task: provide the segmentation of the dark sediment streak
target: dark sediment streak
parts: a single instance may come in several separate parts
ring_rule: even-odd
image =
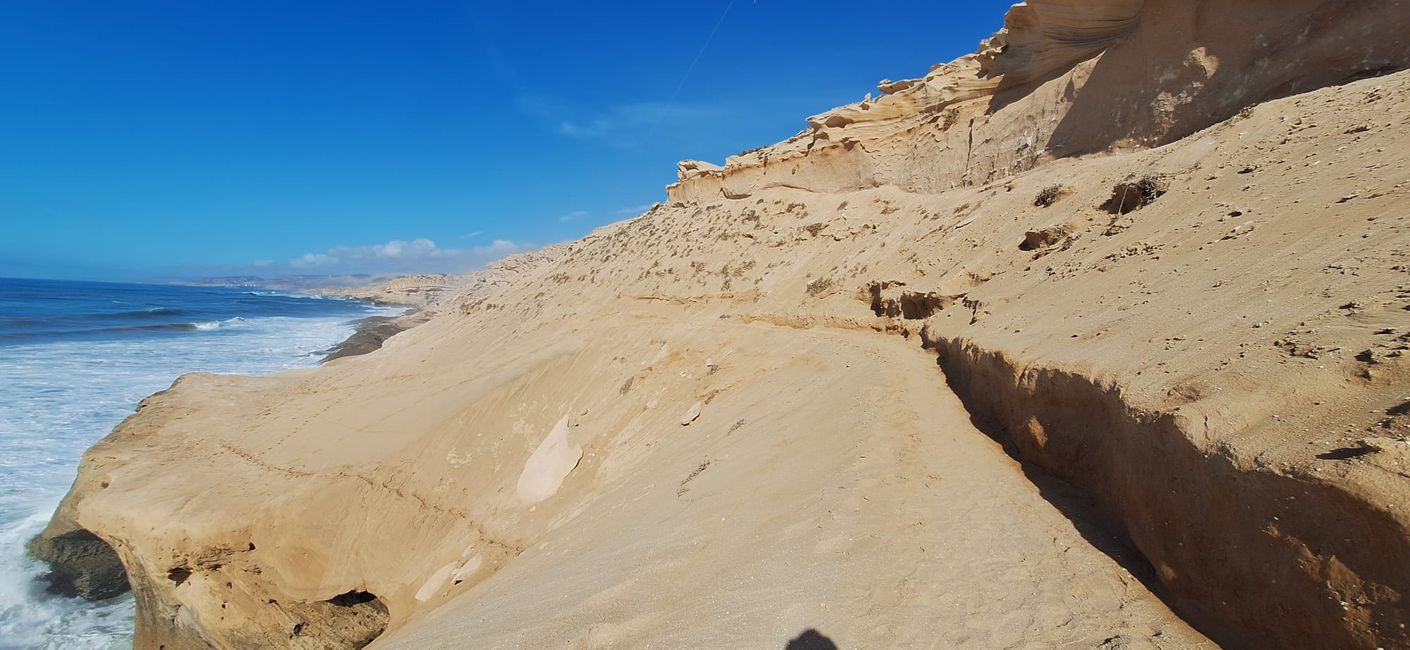
[[[355,332],[345,340],[329,350],[328,354],[322,359],[321,363],[326,363],[340,358],[363,355],[380,349],[386,340],[399,333],[426,322],[430,316],[429,312],[418,311],[401,316],[394,317],[376,316],[365,318],[358,321]]]

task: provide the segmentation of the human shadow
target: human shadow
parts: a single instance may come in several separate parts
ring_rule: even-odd
[[[809,628],[796,637],[790,640],[785,646],[785,650],[838,650],[838,647],[832,640],[815,629]]]

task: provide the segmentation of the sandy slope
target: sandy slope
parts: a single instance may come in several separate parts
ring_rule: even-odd
[[[958,400],[938,380],[934,359],[900,340],[846,331],[802,330],[761,323],[725,323],[707,330],[688,325],[656,329],[670,356],[640,372],[628,393],[585,400],[587,414],[570,418],[587,455],[562,495],[579,502],[506,568],[422,620],[387,638],[387,647],[543,647],[631,645],[645,647],[775,647],[813,627],[844,645],[862,647],[1059,644],[1093,648],[1114,637],[1141,646],[1195,647],[1201,640],[1109,557],[1094,549],[996,444],[974,429]],[[605,331],[689,319],[688,308],[664,305],[580,331],[590,339],[617,338]],[[655,344],[635,348],[622,342],[626,368],[643,367]],[[714,394],[699,418],[685,428],[677,420],[693,399]],[[600,374],[620,376],[609,363]]]
[[[1231,4],[1034,1],[1047,18],[1010,19],[1011,52],[1067,52],[1068,72],[1013,71],[1020,89],[974,75],[1004,61],[994,51],[954,63],[875,102],[822,117],[798,138],[715,169],[686,164],[667,204],[593,234],[475,294],[443,303],[443,313],[371,354],[262,380],[192,376],[154,398],[92,451],[42,542],[58,548],[90,530],[115,548],[139,592],[139,645],[390,647],[690,645],[776,647],[812,627],[844,647],[1198,646],[1203,633],[1238,646],[1392,647],[1409,645],[1410,534],[1410,179],[1410,72],[1361,79],[1410,60],[1405,44],[1385,36],[1407,17],[1403,3],[1248,3],[1244,23],[1230,23]],[[1126,107],[1149,106],[1096,128],[1094,102]],[[1303,70],[1257,62],[1267,48],[1290,53]],[[1067,156],[1053,148],[1085,139],[1104,155]],[[1150,77],[1171,55],[1187,73]],[[1075,28],[1104,16],[1121,34]],[[1261,39],[1206,41],[1254,31]]]

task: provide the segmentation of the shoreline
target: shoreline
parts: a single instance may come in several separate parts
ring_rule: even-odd
[[[110,596],[129,590],[127,575],[110,547],[94,536],[73,535],[60,544],[58,562],[44,559],[31,544],[50,522],[54,506],[70,486],[81,456],[153,394],[167,390],[177,378],[194,371],[233,375],[262,376],[294,368],[315,368],[328,349],[354,333],[349,324],[373,315],[400,316],[406,309],[370,309],[366,303],[301,299],[294,294],[249,298],[246,290],[208,293],[174,285],[45,281],[20,287],[30,292],[4,302],[17,313],[42,313],[59,320],[67,313],[113,314],[110,318],[142,319],[140,308],[161,305],[149,320],[227,323],[237,316],[242,320],[219,336],[195,331],[159,336],[110,332],[65,339],[42,339],[7,349],[5,402],[10,408],[0,420],[0,444],[13,452],[17,467],[1,476],[0,487],[7,495],[0,517],[5,544],[0,557],[0,579],[17,587],[0,597],[0,638],[23,647],[64,646],[81,638],[119,645],[133,642],[134,599]],[[60,295],[73,306],[60,313],[42,311],[49,295]],[[47,376],[66,378],[48,390],[33,390]],[[96,356],[103,359],[104,372],[84,375]],[[82,322],[95,330],[107,322],[91,316]],[[36,321],[30,327],[43,330],[47,324]]]
[[[433,312],[418,308],[412,307],[410,311],[399,316],[370,316],[355,321],[355,331],[344,340],[328,349],[318,364],[323,365],[339,359],[364,355],[380,349],[390,338],[427,322],[433,316]],[[377,305],[374,300],[371,304]]]

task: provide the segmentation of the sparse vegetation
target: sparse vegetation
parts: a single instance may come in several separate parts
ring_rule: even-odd
[[[688,484],[710,467],[712,461],[708,459],[703,461],[679,484],[677,492],[678,497],[683,496],[689,489]]]
[[[941,119],[943,120],[941,128],[943,130],[948,130],[954,126],[958,122],[959,116],[959,109],[951,107],[944,112]]]
[[[1168,191],[1169,185],[1168,180],[1161,174],[1147,174],[1139,177],[1132,176],[1117,184],[1113,189],[1112,196],[1100,207],[1112,214],[1126,214],[1151,204]]]
[[[1064,194],[1065,188],[1059,184],[1055,184],[1044,188],[1035,198],[1034,203],[1035,206],[1044,208],[1049,207],[1058,201]]]
[[[807,296],[817,298],[829,292],[837,285],[832,277],[820,277],[808,283],[806,287]]]

